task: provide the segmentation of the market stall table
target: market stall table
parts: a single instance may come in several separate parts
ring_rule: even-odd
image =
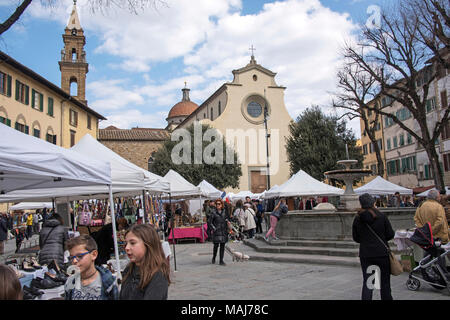
[[[202,227],[185,227],[175,228],[173,231],[173,235],[171,230],[168,239],[172,244],[173,238],[175,238],[175,242],[176,241],[180,239],[195,239],[195,240],[199,239],[199,242],[202,243],[207,239],[207,232],[206,234],[207,225],[203,225],[203,237],[202,234]]]

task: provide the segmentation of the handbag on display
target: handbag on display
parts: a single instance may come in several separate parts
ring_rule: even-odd
[[[367,226],[371,231],[378,239],[384,246],[387,250],[389,255],[390,265],[390,271],[391,275],[397,276],[401,274],[403,271],[403,267],[399,260],[397,259],[390,249],[375,232],[368,224]]]
[[[83,204],[83,208],[81,212],[79,213],[78,218],[78,225],[84,226],[88,226],[91,225],[92,214],[89,209],[87,202]]]

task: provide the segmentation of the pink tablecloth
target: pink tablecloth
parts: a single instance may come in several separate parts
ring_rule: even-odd
[[[194,238],[198,239],[201,243],[205,241],[202,241],[207,239],[206,228],[207,230],[207,226],[206,223],[203,227],[204,238],[202,239],[201,228],[199,227],[176,228],[173,231],[175,239]],[[172,231],[170,231],[168,239],[171,244],[172,242],[173,237],[172,235]]]

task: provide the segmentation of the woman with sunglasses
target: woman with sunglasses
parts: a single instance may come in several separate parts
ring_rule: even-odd
[[[230,222],[230,218],[225,209],[222,199],[217,199],[215,202],[216,208],[213,210],[211,218],[212,238],[213,244],[214,242],[213,253],[212,264],[215,264],[218,249],[220,245],[220,265],[226,265],[223,259],[224,257],[225,245],[228,240],[228,233]]]

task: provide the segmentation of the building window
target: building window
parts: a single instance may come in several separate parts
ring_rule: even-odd
[[[218,107],[218,114],[220,117],[221,113],[221,103],[219,100]]]
[[[253,101],[249,103],[247,107],[247,112],[250,116],[254,118],[258,118],[262,113],[262,106],[258,103],[254,101]]]
[[[43,111],[43,94],[42,94],[37,91],[33,89],[32,88],[32,92],[31,99],[32,97],[31,104],[32,108],[33,108],[37,110]]]
[[[210,120],[213,121],[213,108],[211,108],[210,111]]]
[[[379,149],[379,150],[383,150],[383,146],[382,141],[381,139],[378,139],[377,142]]]
[[[393,137],[393,148],[397,148],[398,146],[397,137],[395,137],[397,136]]]
[[[377,165],[376,164],[372,164],[370,170],[371,168],[372,174],[377,174],[378,170],[377,172]]]
[[[26,125],[16,122],[15,125],[15,129],[23,133],[28,134],[29,134],[29,127]]]
[[[407,133],[407,143],[408,145],[413,143],[412,136],[410,133]]]
[[[443,155],[444,165],[444,171],[446,172],[450,171],[450,153],[446,154]]]
[[[390,138],[388,138],[386,143],[387,147],[387,150],[391,150],[391,142]]]
[[[442,140],[445,140],[450,138],[450,124],[448,121],[443,128],[441,134],[441,136]]]
[[[40,130],[36,128],[34,128],[33,131],[33,136],[39,138],[40,138]]]
[[[447,95],[447,91],[445,90],[440,92],[441,102],[441,108],[443,108],[444,109],[449,107],[448,104]]]
[[[400,146],[404,146],[405,144],[404,134],[402,133],[399,137],[399,144]]]
[[[89,115],[87,115],[87,127],[88,129],[92,129],[91,124],[91,116]]]
[[[75,138],[76,132],[72,130],[70,130],[70,145],[71,147],[75,145]]]
[[[401,159],[401,172],[404,173],[412,172],[416,171],[416,157],[414,156],[410,156],[412,157],[408,157]]]
[[[387,167],[388,175],[397,175],[399,171],[399,165],[400,161],[398,160],[387,161]]]
[[[366,143],[364,146],[363,144],[363,154],[366,155],[368,154],[368,150],[367,145]]]
[[[26,85],[17,80],[16,81],[16,100],[27,105],[29,104],[29,87]]]
[[[432,179],[433,179],[431,167],[429,164],[425,164],[424,167],[424,178],[425,180]]]
[[[428,113],[434,110],[435,110],[436,106],[436,98],[434,97],[431,98],[426,100],[426,112]]]
[[[10,127],[11,127],[11,120],[4,117],[0,116],[0,123],[2,123]]]
[[[54,102],[53,98],[49,97],[48,98],[48,111],[47,113],[49,116],[53,116],[53,106]]]
[[[11,79],[12,79],[10,75],[7,75],[7,74],[0,71],[0,93],[8,96],[9,98],[11,95]]]
[[[70,124],[71,125],[76,127],[78,123],[78,113],[72,109],[70,109],[70,114],[69,118]]]
[[[47,133],[46,136],[46,141],[52,143],[56,145],[56,139],[57,141],[56,135],[54,135]]]

